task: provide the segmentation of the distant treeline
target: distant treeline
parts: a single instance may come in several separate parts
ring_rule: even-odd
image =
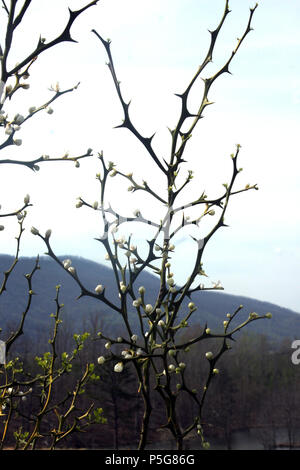
[[[215,377],[208,394],[203,422],[203,426],[207,440],[218,438],[230,449],[233,432],[239,430],[256,429],[258,438],[267,450],[276,446],[276,428],[286,428],[288,433],[288,445],[292,447],[297,444],[297,431],[300,427],[300,366],[293,365],[291,361],[291,340],[287,339],[274,347],[265,336],[251,333],[244,333],[232,345],[232,349],[225,354],[219,364],[220,373]],[[95,407],[102,407],[108,423],[94,426],[85,433],[75,433],[61,443],[63,447],[74,448],[135,448],[139,439],[138,432],[143,410],[142,399],[133,371],[129,363],[122,373],[114,373],[113,362],[97,365],[97,357],[107,354],[102,341],[96,340],[99,329],[99,316],[95,316],[89,327],[90,336],[79,356],[74,363],[72,373],[66,375],[63,388],[56,388],[53,398],[57,402],[64,399],[67,390],[71,388],[78,379],[83,365],[88,362],[95,362],[95,374],[100,378],[87,385],[86,390],[81,399],[83,408],[93,400]],[[187,352],[182,352],[182,359],[186,364],[186,379],[198,390],[202,389],[208,365],[205,353],[217,345],[205,341],[195,345]],[[150,440],[163,448],[164,442],[171,438],[168,434],[160,396],[153,398]],[[30,417],[34,412],[39,393],[33,388],[31,395],[21,406],[19,419],[15,421],[8,442],[14,442],[13,432],[22,426],[23,432],[30,423]],[[24,338],[19,348],[24,366],[24,370],[33,374],[38,370],[33,345]],[[180,408],[180,421],[183,426],[190,421],[196,411],[194,403],[188,395],[182,394],[182,402]],[[58,354],[72,352],[72,336],[66,325],[62,324],[58,338]],[[40,445],[47,447],[47,436]],[[200,327],[195,326],[192,333],[196,334]],[[185,336],[190,337],[191,333],[186,329]],[[17,347],[12,352],[12,357],[16,354]],[[187,448],[191,445],[188,441]]]

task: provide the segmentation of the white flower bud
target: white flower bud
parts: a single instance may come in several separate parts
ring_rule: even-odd
[[[103,292],[103,288],[102,284],[100,284],[96,286],[95,291],[97,294],[101,294]]]
[[[140,286],[142,287],[138,287],[140,288],[138,289],[140,294],[141,294],[141,295],[145,293],[145,287],[144,286]]]
[[[28,193],[24,198],[24,204],[29,204],[30,200],[30,197]]]
[[[34,235],[38,235],[39,234],[39,230],[37,228],[33,227],[31,229],[31,233]]]
[[[213,357],[213,353],[211,352],[207,352],[205,355],[208,360],[211,360]]]
[[[100,365],[104,364],[105,360],[105,357],[103,356],[99,356],[101,357],[98,357],[97,361],[99,365]]]
[[[118,337],[117,340],[118,343],[122,343],[123,339],[122,337]]]
[[[175,369],[175,365],[171,364],[168,366],[168,368],[169,372],[173,372]]]
[[[24,117],[22,115],[18,114],[16,114],[16,116],[14,118],[14,123],[18,125],[22,123],[24,121]]]
[[[93,204],[93,208],[96,210],[98,207],[98,201],[95,201]]]
[[[147,313],[151,313],[153,309],[153,308],[151,304],[147,304],[145,307],[145,312]]]
[[[111,347],[111,342],[109,341],[105,344],[104,348],[105,346],[105,349],[110,349]]]
[[[75,207],[78,208],[82,207],[83,204],[82,201],[79,201],[77,202]]]
[[[28,114],[32,114],[36,111],[36,107],[34,106],[33,106],[31,107],[30,107],[28,111],[30,113]]]
[[[165,322],[163,320],[159,320],[158,322],[158,326],[162,327],[165,326]]]
[[[180,369],[184,369],[186,366],[187,365],[183,362],[180,362],[179,365]]]
[[[22,145],[22,139],[14,139],[14,141],[13,141],[15,145],[20,146]]]
[[[7,124],[5,128],[5,134],[10,135],[13,133],[13,129],[11,125],[9,124]]]
[[[5,227],[2,225],[0,225],[0,231],[3,231]]]
[[[139,307],[141,305],[142,301],[139,297],[138,299],[134,300],[132,304],[135,308]]]
[[[114,367],[114,371],[118,373],[121,373],[122,372],[124,367],[122,362],[117,363]]]
[[[46,110],[47,113],[51,115],[51,113],[52,115],[54,111],[53,110],[51,107],[47,107]]]
[[[135,334],[134,333],[131,337],[132,342],[136,342],[138,338],[139,337]]]
[[[72,263],[70,259],[67,259],[62,262],[63,266],[66,270],[70,267]]]
[[[173,286],[175,282],[173,278],[171,277],[167,279],[167,283],[171,288]]]
[[[52,231],[53,230],[49,229],[45,232],[45,238],[49,239],[51,235]]]

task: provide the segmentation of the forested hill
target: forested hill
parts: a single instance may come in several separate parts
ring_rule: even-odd
[[[110,332],[121,331],[120,316],[111,310],[104,304],[94,299],[84,297],[78,300],[75,299],[80,293],[80,289],[70,275],[48,257],[41,257],[40,262],[40,268],[33,277],[33,288],[35,294],[24,328],[25,335],[32,337],[40,336],[44,333],[48,334],[52,320],[50,315],[55,309],[55,287],[60,283],[60,302],[65,305],[63,314],[69,329],[73,332],[80,332],[89,328],[97,316],[101,321],[101,327],[106,326]],[[226,313],[232,313],[241,303],[244,307],[239,318],[244,319],[248,317],[249,312],[254,311],[260,314],[272,312],[272,319],[258,320],[247,326],[247,331],[257,332],[265,335],[272,341],[278,342],[286,338],[292,339],[300,337],[300,314],[273,304],[245,297],[226,294],[222,292],[216,292],[206,291],[193,294],[193,300],[198,307],[190,322],[190,328],[195,324],[202,326],[206,324],[213,330],[222,332],[222,323],[226,318]],[[5,332],[11,331],[17,325],[26,306],[28,286],[24,275],[32,271],[36,258],[20,258],[7,283],[7,289],[0,297],[0,327],[3,331],[0,338],[5,339]],[[76,268],[79,278],[87,288],[93,290],[98,283],[106,287],[106,295],[112,300],[117,300],[117,295],[113,273],[110,268],[82,258],[72,256],[72,265]],[[144,285],[146,289],[146,302],[152,303],[157,293],[157,278],[148,273],[142,273],[136,287]],[[6,255],[0,255],[0,271],[3,279],[3,273],[12,265],[13,257]],[[131,322],[137,321],[133,308]],[[65,256],[60,259],[69,258]]]

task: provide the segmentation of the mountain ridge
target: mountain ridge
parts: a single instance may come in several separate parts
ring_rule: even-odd
[[[56,291],[55,287],[60,283],[60,302],[65,304],[64,315],[69,325],[74,329],[80,330],[90,322],[92,317],[98,315],[112,333],[119,331],[122,327],[119,315],[97,299],[88,298],[84,297],[76,300],[80,293],[80,289],[70,275],[49,257],[43,256],[39,259],[40,269],[34,276],[32,282],[32,288],[36,295],[33,296],[32,306],[25,323],[24,332],[33,337],[50,330],[51,324],[50,315],[55,309],[54,299]],[[241,303],[244,307],[239,315],[238,321],[244,321],[250,312],[254,311],[260,314],[272,313],[272,319],[259,320],[247,325],[246,330],[253,333],[263,334],[274,342],[282,341],[286,338],[295,339],[300,336],[300,314],[294,311],[272,303],[251,298],[222,292],[203,291],[192,294],[192,299],[198,309],[189,321],[191,327],[198,325],[203,327],[207,324],[212,330],[223,331],[223,322],[226,318],[226,313],[232,313]],[[21,257],[7,282],[7,289],[0,297],[0,326],[3,330],[1,338],[18,323],[26,304],[28,287],[25,274],[32,271],[36,258],[32,257]],[[117,292],[113,272],[111,268],[90,260],[75,256],[66,255],[58,257],[62,260],[67,258],[71,259],[80,279],[88,290],[94,291],[97,284],[101,284],[106,287],[106,294],[110,301],[117,301]],[[146,289],[145,299],[147,303],[152,303],[157,293],[158,280],[152,273],[144,272],[139,276],[139,281],[135,284],[137,288],[143,284]],[[8,269],[14,260],[13,256],[0,254],[0,272],[4,272]],[[137,326],[137,319],[133,309],[130,319]],[[183,305],[183,312],[186,307],[186,301]]]

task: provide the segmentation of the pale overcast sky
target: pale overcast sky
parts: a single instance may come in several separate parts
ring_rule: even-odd
[[[230,156],[237,143],[241,144],[239,165],[243,170],[236,183],[236,189],[256,183],[261,190],[241,194],[233,198],[225,221],[231,228],[220,229],[207,247],[203,262],[210,282],[220,280],[226,292],[269,301],[300,312],[299,177],[300,34],[299,30],[300,2],[293,0],[262,0],[255,12],[252,25],[254,29],[248,36],[233,61],[230,69],[233,75],[223,75],[211,88],[208,98],[216,104],[207,108],[192,138],[185,157],[188,161],[184,170],[194,170],[195,176],[190,191],[191,200],[204,189],[210,198],[222,194],[222,183],[228,182],[231,175]],[[167,128],[175,125],[179,115],[179,99],[173,94],[183,92],[206,54],[210,36],[207,30],[216,28],[223,13],[225,0],[100,0],[97,5],[82,14],[73,26],[72,34],[79,44],[67,43],[45,52],[32,67],[29,90],[19,93],[6,110],[11,116],[15,111],[25,115],[29,106],[39,106],[52,96],[47,88],[58,82],[63,90],[81,82],[79,89],[55,102],[53,115],[44,114],[26,122],[18,134],[24,145],[2,151],[1,158],[30,159],[45,154],[55,157],[69,151],[74,156],[83,154],[89,146],[96,152],[103,150],[105,158],[115,162],[120,170],[126,173],[133,171],[139,181],[145,179],[161,192],[164,184],[155,166],[129,131],[112,127],[121,123],[123,116],[106,63],[107,57],[104,48],[90,30],[95,29],[105,38],[110,38],[116,71],[126,100],[131,100],[131,119],[143,135],[150,136],[157,131],[153,144],[159,155],[168,158],[170,139]],[[29,232],[32,224],[42,230],[53,229],[52,245],[58,254],[75,254],[105,263],[101,245],[94,240],[102,231],[98,212],[75,208],[76,197],[81,196],[91,202],[99,198],[99,187],[94,175],[101,169],[96,157],[82,162],[79,170],[69,164],[44,164],[36,175],[21,167],[1,165],[0,202],[3,211],[15,210],[28,192],[34,205],[29,212],[20,255],[44,254],[44,245]],[[12,61],[17,62],[35,47],[40,33],[48,41],[61,32],[68,18],[67,5],[76,10],[86,4],[83,0],[33,0],[23,31],[16,38]],[[249,10],[256,3],[246,0],[230,0],[231,9],[216,47],[213,64],[202,75],[203,79],[215,72],[229,56],[247,25]],[[125,216],[131,216],[134,208],[143,209],[143,215],[156,218],[159,210],[140,192],[128,194],[127,183],[112,177],[110,203]],[[182,283],[192,265],[195,248],[186,231],[176,241],[175,280]],[[14,253],[17,220],[8,220],[1,235],[1,253]],[[190,100],[191,110],[196,109],[201,90],[200,84]],[[143,236],[140,227],[134,227],[135,242],[138,246]],[[206,233],[201,228],[200,237]]]

